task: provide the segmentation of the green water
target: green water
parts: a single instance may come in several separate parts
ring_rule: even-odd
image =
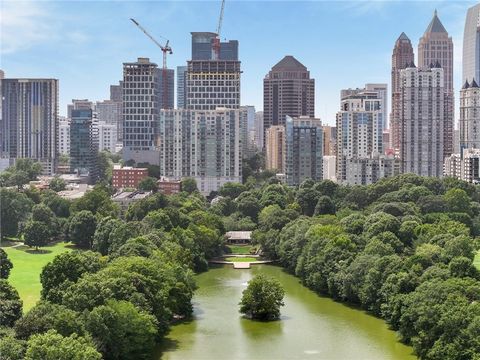
[[[173,326],[163,347],[163,355],[158,359],[166,360],[179,359],[183,360],[196,359],[327,359],[397,360],[416,359],[412,354],[412,349],[398,342],[395,333],[389,330],[383,321],[360,311],[319,296],[301,285],[296,278],[284,272],[281,268],[265,265],[255,265],[249,270],[235,270],[229,266],[215,268],[197,276],[198,289],[194,299],[194,320]],[[286,293],[280,321],[266,323],[258,322],[242,318],[238,311],[238,303],[249,279],[259,272],[278,279],[282,284]]]

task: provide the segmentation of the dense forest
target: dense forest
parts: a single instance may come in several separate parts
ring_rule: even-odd
[[[473,265],[474,256],[479,247],[480,223],[480,187],[453,179],[423,178],[408,174],[382,180],[370,186],[341,186],[330,181],[314,182],[308,179],[297,189],[286,187],[269,174],[252,173],[245,184],[226,184],[208,199],[200,195],[191,179],[185,179],[183,193],[167,196],[157,193],[133,204],[123,212],[111,199],[112,189],[107,185],[98,185],[82,198],[69,202],[51,191],[0,189],[2,208],[2,233],[5,238],[21,236],[28,245],[40,248],[50,241],[70,241],[79,249],[59,255],[43,269],[41,301],[24,315],[17,291],[8,283],[9,264],[6,258],[2,263],[0,287],[0,354],[7,359],[150,359],[156,343],[164,337],[172,323],[192,314],[191,300],[195,289],[194,273],[209,270],[207,260],[224,252],[224,232],[230,230],[253,230],[253,241],[260,246],[264,254],[298,277],[303,284],[316,292],[360,307],[382,318],[400,335],[401,341],[411,345],[420,359],[480,359],[480,273]]]

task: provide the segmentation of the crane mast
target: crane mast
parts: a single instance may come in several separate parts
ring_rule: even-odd
[[[169,45],[169,40],[165,38],[166,42],[164,46],[159,43],[154,37],[150,35],[148,31],[144,28],[134,19],[130,18],[131,21],[149,38],[160,48],[163,54],[162,75],[163,79],[163,88],[162,105],[161,107],[165,109],[168,108],[167,99],[168,84],[167,79],[167,54],[173,54],[172,48]]]
[[[221,29],[223,21],[224,10],[225,4],[225,0],[222,0],[221,7],[218,24],[217,27],[216,36],[213,41],[213,46],[214,58],[215,60],[219,60],[220,56],[220,39]]]

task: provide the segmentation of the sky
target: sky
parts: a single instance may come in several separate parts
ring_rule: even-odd
[[[444,1],[334,1],[226,0],[221,39],[239,40],[239,56],[242,63],[241,105],[254,105],[258,111],[263,109],[263,78],[273,66],[286,55],[293,55],[307,67],[315,81],[315,114],[325,124],[334,124],[341,89],[363,87],[365,83],[386,83],[390,85],[391,55],[394,43],[402,31],[411,39],[416,56],[418,42],[428,25],[436,8],[440,19],[454,41],[454,73],[457,114],[458,110],[458,92],[461,86],[461,64],[464,23],[468,7],[475,5],[475,1],[452,0]],[[67,104],[73,99],[89,99],[97,102],[109,98],[109,86],[122,79],[122,63],[134,61],[139,57],[148,57],[161,66],[162,56],[160,49],[131,23],[129,18],[134,18],[158,40],[163,41],[162,36],[169,39],[174,53],[168,57],[168,68],[184,65],[191,56],[191,31],[216,31],[221,4],[221,0],[209,1],[142,1],[57,1],[39,0],[31,2],[0,0],[0,67],[8,78],[58,78],[60,85],[60,114],[65,116]]]

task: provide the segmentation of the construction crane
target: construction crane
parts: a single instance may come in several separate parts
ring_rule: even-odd
[[[161,108],[168,109],[167,98],[168,87],[167,74],[167,54],[173,54],[172,48],[169,45],[169,40],[161,36],[161,37],[167,41],[163,47],[155,38],[153,38],[135,19],[131,18],[129,19],[147,36],[160,48],[163,54],[163,64],[162,68],[163,84],[163,95],[162,104]]]
[[[214,39],[213,44],[214,56],[215,60],[219,60],[220,56],[220,39],[221,29],[223,21],[224,10],[225,4],[225,0],[222,0],[221,8],[220,13],[219,19],[217,27],[216,36]]]

